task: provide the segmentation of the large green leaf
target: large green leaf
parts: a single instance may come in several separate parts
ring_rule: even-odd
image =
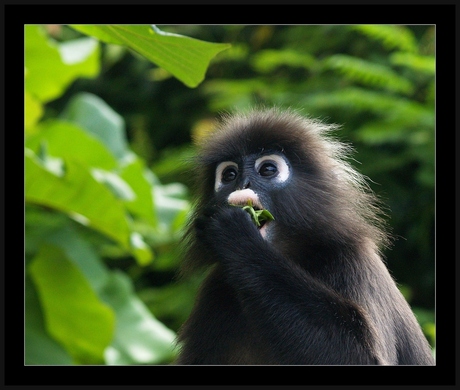
[[[92,288],[98,295],[108,281],[109,277],[109,272],[98,255],[90,244],[79,236],[75,229],[68,223],[47,236],[44,240],[44,242],[60,248],[68,259],[78,268]]]
[[[161,363],[170,361],[174,354],[173,345],[175,334],[160,322],[156,320],[139,298],[135,296],[129,278],[120,272],[116,271],[111,273],[111,277],[104,289],[101,296],[115,311],[117,315],[117,324],[115,338],[111,345],[105,352],[106,364],[115,364],[119,365],[136,363],[147,364]]]
[[[35,98],[27,91],[25,93],[25,105],[24,122],[26,134],[34,133],[33,129],[35,124],[36,124],[43,114],[43,107],[39,101]]]
[[[41,145],[46,144],[47,151],[50,155],[70,158],[80,162],[89,167],[99,167],[105,169],[111,169],[115,168],[117,164],[116,160],[100,139],[91,134],[75,124],[59,120],[51,120],[40,124],[37,133],[27,138],[26,143],[26,147],[30,148],[37,154]]]
[[[70,213],[77,213],[85,218],[90,225],[108,235],[119,242],[134,255],[139,264],[146,265],[153,259],[153,253],[144,242],[142,237],[136,232],[129,232],[126,218],[121,218],[125,213],[125,207],[132,212],[131,204],[135,204],[136,211],[145,206],[143,216],[150,214],[152,223],[153,208],[151,191],[145,192],[146,183],[142,186],[142,175],[139,180],[130,179],[136,186],[136,190],[142,190],[140,194],[135,193],[127,183],[114,172],[108,171],[117,165],[114,155],[126,162],[133,156],[128,147],[125,137],[123,119],[102,100],[92,94],[78,94],[70,103],[62,117],[77,124],[56,120],[45,122],[35,136],[29,138],[26,145],[42,155],[42,164],[48,171],[41,172],[43,179],[49,178],[50,182],[44,182],[33,187],[37,193],[33,194],[29,191],[28,199]],[[59,185],[64,202],[58,197],[49,195],[55,185]],[[65,157],[67,171],[64,182],[64,165],[61,160],[53,156]],[[28,175],[30,185],[37,182],[34,175]],[[95,183],[94,179],[105,187],[101,195],[97,193],[101,187]],[[104,206],[106,200],[116,214],[110,215],[111,211]],[[114,195],[115,199],[109,199],[107,189]],[[68,197],[74,194],[73,203],[68,203]],[[50,172],[57,174],[49,176]],[[69,173],[74,175],[69,178]],[[116,201],[121,199],[123,203]]]
[[[26,201],[43,205],[65,212],[73,216],[77,214],[85,218],[81,221],[98,230],[120,243],[125,249],[130,249],[130,231],[122,202],[116,198],[108,188],[94,179],[86,167],[71,159],[66,161],[65,174],[60,178],[44,168],[37,157],[30,149],[26,149],[25,164],[25,193]]]
[[[81,275],[79,282],[91,287],[97,297],[111,307],[116,317],[116,328],[114,337],[108,347],[104,351],[105,362],[109,364],[153,364],[170,360],[172,356],[172,347],[175,334],[158,321],[136,296],[130,279],[119,271],[114,273],[107,268],[92,247],[83,239],[78,234],[70,224],[62,224],[60,229],[49,230],[42,240],[42,245],[57,249],[58,256],[51,257],[54,262],[60,263],[63,259],[72,263],[72,267],[76,267]],[[51,338],[44,328],[40,306],[40,302],[36,296],[34,285],[30,282],[27,286],[26,313],[26,363],[31,364],[72,364],[70,358],[58,343]],[[28,226],[27,236],[28,240],[32,230],[39,230],[41,219]],[[31,274],[36,278],[37,271],[33,265]],[[92,321],[92,317],[85,317],[88,322]],[[56,267],[50,261],[47,266]],[[77,311],[73,314],[79,316],[81,312]],[[40,346],[48,349],[40,351]],[[30,264],[35,264],[35,257]],[[44,273],[43,269],[38,274]],[[60,299],[58,294],[55,299]],[[53,279],[49,283],[55,283]],[[41,250],[41,254],[46,253]]]
[[[212,58],[221,51],[227,49],[231,45],[206,42],[177,34],[165,33],[154,26],[144,25],[71,25],[76,30],[95,37],[105,42],[127,46],[168,71],[189,87],[196,87],[204,79],[206,70]]]
[[[40,302],[35,287],[28,276],[26,276],[25,293],[25,365],[68,365],[72,364],[72,358],[60,344],[50,337],[46,330],[44,322]]]
[[[116,158],[124,158],[129,152],[128,144],[125,133],[125,124],[123,118],[117,113],[101,99],[95,95],[87,93],[80,93],[73,97],[61,115],[61,118],[75,123],[100,140],[113,154]]]
[[[152,191],[153,184],[148,181],[148,171],[143,162],[138,158],[133,157],[122,166],[120,172],[120,177],[124,179],[130,186],[136,194],[135,200],[125,202],[126,206],[129,211],[151,223],[154,226],[158,225],[154,205]]]
[[[115,326],[115,315],[111,308],[99,300],[96,294],[80,271],[67,257],[64,252],[54,245],[44,245],[40,251],[29,266],[29,271],[37,289],[41,304],[43,308],[46,327],[49,333],[62,344],[77,362],[85,364],[94,364],[103,363],[104,351],[112,340]]]
[[[180,183],[172,183],[165,185],[158,185],[154,186],[154,195],[157,217],[158,215],[158,224],[160,228],[170,231],[178,215],[183,215],[189,210],[190,204],[185,198],[187,191],[186,187]]]
[[[99,46],[97,41],[91,38],[83,38],[78,40],[65,43],[59,43],[48,38],[40,25],[25,25],[25,55],[26,77],[26,90],[36,98],[42,102],[47,102],[60,96],[70,84],[78,77],[93,77],[97,75],[99,71]]]
[[[146,363],[153,364],[167,360],[171,357],[171,348],[175,335],[155,318],[135,295],[132,283],[128,277],[119,272],[109,271],[103,264],[101,260],[87,242],[79,237],[73,229],[66,227],[52,234],[47,241],[61,248],[69,260],[73,262],[85,276],[87,280],[100,298],[112,308],[116,316],[116,325],[115,336],[105,353],[106,363],[113,364],[133,364]]]

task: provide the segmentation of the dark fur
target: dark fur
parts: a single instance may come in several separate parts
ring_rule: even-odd
[[[379,255],[379,248],[387,243],[387,236],[383,230],[375,197],[368,189],[363,178],[344,161],[349,148],[327,136],[332,127],[302,117],[294,113],[271,109],[225,118],[218,130],[201,145],[198,164],[200,195],[186,238],[187,246],[184,267],[184,273],[203,266],[213,266],[200,291],[192,313],[178,335],[182,349],[177,364],[389,364],[430,365],[434,363],[430,348],[409,306],[397,288]],[[282,189],[265,188],[263,184],[253,183],[264,205],[275,217],[270,239],[264,240],[246,212],[225,203],[230,190],[214,191],[215,170],[218,163],[227,160],[238,161],[248,155],[267,150],[282,152],[288,158],[292,171],[290,182]]]

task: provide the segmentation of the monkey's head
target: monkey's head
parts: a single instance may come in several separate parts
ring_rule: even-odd
[[[341,245],[362,240],[370,240],[378,245],[386,236],[379,227],[380,220],[375,205],[375,198],[368,189],[362,176],[345,161],[350,148],[332,138],[329,132],[337,127],[305,118],[291,111],[282,111],[275,109],[268,109],[232,116],[225,116],[216,130],[199,145],[198,162],[199,199],[196,208],[196,217],[208,207],[226,207],[230,205],[246,205],[250,199],[255,209],[267,209],[275,218],[259,227],[261,235],[283,252],[298,251],[290,255],[299,255],[309,247],[325,245]]]

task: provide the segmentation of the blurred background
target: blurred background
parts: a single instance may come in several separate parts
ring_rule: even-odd
[[[370,185],[387,207],[388,223],[395,238],[393,247],[385,251],[386,262],[400,289],[412,307],[431,345],[435,346],[434,171],[435,26],[337,25],[268,26],[212,25],[158,26],[162,31],[179,34],[209,42],[232,44],[212,58],[204,79],[196,88],[189,88],[163,68],[123,46],[97,41],[67,25],[26,26],[26,256],[26,339],[25,364],[167,364],[174,358],[173,337],[191,310],[201,277],[180,280],[176,277],[180,261],[179,240],[193,201],[193,174],[188,161],[194,153],[193,140],[210,130],[219,113],[263,105],[295,108],[305,115],[342,125],[335,135],[355,148],[352,165],[370,179]],[[80,70],[57,92],[44,93],[40,82],[61,77],[62,70],[53,70],[52,58],[62,56],[61,68],[76,69],[71,55],[87,50]],[[65,197],[70,186],[80,191],[78,197]],[[117,213],[129,216],[118,227]],[[128,244],[121,237],[124,228],[129,234]],[[83,191],[78,185],[89,184]]]

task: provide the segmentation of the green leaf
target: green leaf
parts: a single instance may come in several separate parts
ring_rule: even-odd
[[[314,65],[316,61],[314,57],[308,54],[286,49],[287,50],[262,50],[256,53],[252,59],[252,66],[260,72],[267,73],[272,71],[278,67],[283,66],[296,67],[309,69]]]
[[[170,361],[174,355],[173,344],[176,334],[166,327],[153,316],[139,298],[135,296],[129,278],[119,271],[111,272],[111,278],[102,292],[103,299],[115,310],[117,317],[117,322],[114,340],[105,353],[106,363],[119,365],[134,364],[155,364]]]
[[[188,201],[183,198],[187,192],[187,190],[185,186],[179,183],[173,183],[165,185],[154,185],[154,197],[156,209],[156,213],[158,218],[158,228],[170,231],[178,215],[182,215],[183,212],[189,210],[190,205]]]
[[[119,175],[132,189],[136,195],[134,199],[125,203],[128,210],[139,217],[143,218],[154,226],[156,226],[157,222],[156,213],[154,207],[152,192],[153,191],[152,186],[147,177],[148,171],[141,159],[136,157],[130,159],[126,164],[121,167]]]
[[[138,299],[134,293],[131,280],[120,272],[114,272],[109,271],[98,256],[87,242],[79,237],[73,229],[66,227],[54,233],[48,238],[48,242],[52,243],[62,249],[66,255],[83,274],[99,297],[114,310],[116,317],[116,326],[115,335],[109,348],[113,353],[114,344],[121,344],[123,349],[129,349],[134,348],[131,343],[140,344],[145,343],[152,347],[151,356],[164,356],[166,350],[171,343],[172,332],[165,331],[163,324],[157,324],[157,320],[148,312],[142,308],[143,304]],[[142,328],[144,322],[151,331],[137,332],[138,328]],[[126,328],[132,327],[132,337],[125,337]],[[146,361],[131,359],[128,363],[141,363]],[[159,351],[154,350],[158,345]],[[149,363],[156,363],[154,359]]]
[[[84,38],[73,42],[59,43],[47,37],[41,26],[35,25],[25,25],[25,55],[26,77],[26,89],[29,93],[40,101],[44,103],[59,97],[74,80],[79,77],[93,77],[97,75],[99,71],[99,46],[97,41],[91,38]]]
[[[247,204],[246,206],[236,205],[231,205],[237,207],[242,207],[242,209],[250,214],[251,218],[256,225],[257,227],[261,226],[261,222],[266,221],[274,220],[274,218],[272,214],[267,210],[263,209],[264,210],[255,210],[253,207],[252,200],[248,198]]]
[[[130,241],[131,251],[136,259],[137,263],[141,266],[145,266],[152,262],[153,258],[153,254],[148,245],[144,241],[143,237],[137,232],[133,232],[130,236]]]
[[[122,273],[109,271],[90,245],[82,239],[71,225],[67,224],[58,229],[48,230],[48,234],[43,235],[42,240],[47,245],[60,251],[60,257],[68,260],[86,280],[79,279],[82,284],[88,285],[100,299],[111,307],[116,317],[116,333],[109,346],[104,351],[104,356],[108,356],[106,363],[113,364],[133,364],[148,363],[153,364],[164,361],[170,361],[175,334],[157,321],[135,294],[130,279]],[[46,332],[41,315],[40,304],[37,297],[34,298],[35,289],[33,284],[28,282],[26,288],[26,361],[32,364],[71,364],[71,359],[66,353]],[[29,240],[31,226],[28,226],[27,235]],[[85,317],[86,321],[92,321],[92,317]],[[73,315],[80,316],[80,312],[76,311]],[[47,349],[39,350],[40,345]],[[35,222],[41,224],[41,219]],[[55,284],[54,280],[49,282]]]
[[[92,56],[98,46],[98,42],[92,38],[84,37],[86,38],[81,38],[63,42],[57,44],[58,49],[63,63],[67,65],[73,65],[81,63]],[[98,60],[98,56],[93,59],[93,61]],[[97,68],[98,70],[98,62],[96,62]]]
[[[302,101],[304,105],[330,109],[337,107],[343,108],[357,112],[364,111],[369,111],[384,117],[390,118],[399,122],[411,123],[413,127],[417,124],[429,125],[434,126],[434,117],[433,110],[421,104],[409,99],[394,96],[380,92],[372,91],[361,88],[350,87],[330,92],[312,94]]]
[[[407,128],[396,126],[392,123],[387,121],[371,121],[356,130],[355,138],[369,145],[376,145],[388,143],[404,143],[409,141],[409,132]]]
[[[414,145],[415,150],[420,150],[421,146],[430,143],[430,135],[433,134],[434,124],[434,116],[432,123],[426,122],[423,117],[431,115],[428,109],[424,116],[422,112],[418,114],[414,112],[411,116],[409,110],[407,116],[403,113],[399,116],[390,116],[380,120],[370,121],[359,128],[355,130],[355,136],[357,140],[360,140],[368,144],[382,144],[387,143],[410,144]],[[426,155],[426,151],[422,151],[422,155]]]
[[[104,170],[95,168],[91,170],[92,175],[98,182],[103,184],[110,189],[113,194],[119,199],[125,201],[132,201],[136,196],[131,188],[118,174]]]
[[[253,97],[269,95],[272,90],[272,85],[269,86],[261,79],[254,78],[250,79],[237,80],[213,79],[206,82],[203,86],[204,93],[211,96],[217,95],[219,99],[213,98],[210,102],[210,109],[214,111],[224,111],[231,107],[236,110],[245,110],[248,106],[253,104]],[[283,85],[283,89],[285,89],[285,85]]]
[[[191,170],[192,166],[191,162],[196,152],[189,144],[184,146],[169,148],[162,150],[159,160],[153,163],[151,167],[152,170],[163,182],[164,178],[170,179],[173,178],[173,180],[181,174],[185,174]],[[197,131],[193,131],[193,137],[197,137]]]
[[[70,222],[66,215],[59,212],[55,212],[54,210],[44,210],[42,207],[26,202],[25,209],[25,234],[26,238],[25,242],[26,256],[26,262],[31,256],[35,256],[44,240],[52,236],[55,231],[59,231]]]
[[[180,35],[163,32],[154,26],[144,25],[71,25],[74,29],[97,38],[105,42],[122,45],[130,48],[171,73],[189,87],[196,87],[204,78],[208,66],[212,58],[221,51],[229,48],[230,44],[211,43]]]
[[[117,161],[111,153],[101,141],[100,139],[75,124],[59,120],[50,120],[43,123],[38,126],[38,133],[29,137],[26,141],[26,146],[37,153],[42,143],[46,142],[47,151],[50,155],[64,157],[73,159],[89,167],[97,167],[105,169],[112,169],[116,167]]]
[[[339,71],[349,79],[367,85],[378,88],[382,88],[391,91],[409,94],[413,92],[414,87],[409,80],[399,75],[388,67],[380,64],[374,63],[361,59],[347,55],[337,54],[329,57],[325,60],[324,65],[327,68]]]
[[[80,93],[73,97],[61,115],[61,118],[74,123],[86,130],[92,135],[101,141],[112,153],[116,158],[121,159],[130,153],[125,133],[125,124],[123,118],[110,107],[101,99],[93,94],[85,93]]]
[[[189,280],[178,283],[173,283],[159,287],[151,288],[151,287],[141,290],[138,294],[140,298],[154,314],[157,318],[168,318],[173,324],[174,328],[179,328],[187,319],[193,306],[198,288],[203,278],[195,276]],[[156,267],[159,262],[156,262]]]
[[[69,159],[65,165],[65,172],[61,177],[47,170],[30,149],[26,149],[26,201],[43,205],[65,212],[81,223],[98,230],[118,242],[125,250],[130,251],[141,265],[146,265],[154,258],[150,249],[137,234],[130,231],[124,205],[118,197],[120,192],[133,194],[131,188],[120,178],[115,174],[105,172],[103,184],[96,181],[90,172],[89,168]],[[111,188],[106,187],[107,173],[111,179]],[[100,176],[102,171],[98,171]]]
[[[26,274],[25,293],[25,365],[72,365],[72,358],[60,344],[50,337],[46,330],[44,322],[40,302],[35,287],[30,279]]]
[[[399,52],[395,52],[390,57],[390,62],[395,65],[404,66],[419,72],[423,72],[431,75],[435,74],[435,56],[424,56],[411,53]]]
[[[25,93],[25,124],[26,136],[35,132],[33,128],[38,121],[41,117],[43,113],[43,108],[40,102],[36,99],[27,91]]]
[[[60,342],[78,363],[87,364],[95,364],[102,363],[105,348],[110,344],[114,333],[115,319],[114,313],[106,304],[102,303],[77,267],[69,260],[63,251],[53,245],[44,245],[32,262],[29,267],[29,271],[37,289],[43,309],[46,327],[49,333]]]
[[[412,31],[408,28],[404,26],[392,25],[358,25],[351,27],[354,29],[368,36],[373,39],[381,42],[388,49],[399,49],[408,52],[416,52],[418,48],[416,39]]]
[[[265,210],[260,210],[258,213],[258,220],[259,222],[264,221],[268,221],[273,220],[275,219],[271,213],[267,210],[263,209]]]
[[[67,223],[67,224],[49,234],[44,238],[44,242],[60,248],[68,259],[77,267],[84,276],[94,291],[98,293],[108,281],[109,277],[109,272],[93,248],[88,242],[81,238],[74,227]]]
[[[25,181],[25,193],[26,201],[43,205],[65,212],[72,216],[79,215],[83,217],[87,224],[105,234],[119,243],[125,248],[129,249],[129,242],[130,232],[123,205],[104,185],[97,182],[91,175],[86,167],[70,159],[66,163],[66,171],[64,177],[57,177],[42,167],[37,157],[30,149],[26,149],[25,166],[26,170]]]

